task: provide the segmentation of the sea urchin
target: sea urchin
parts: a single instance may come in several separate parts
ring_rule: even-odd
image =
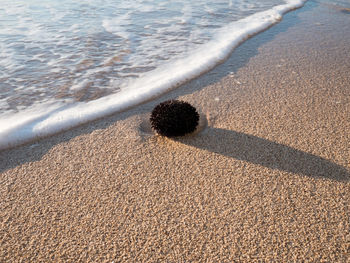
[[[150,120],[152,128],[159,134],[168,137],[182,136],[186,134],[191,133],[195,130],[198,124],[199,120],[199,115],[195,108],[190,104],[186,102],[182,101],[174,100],[169,100],[161,103],[156,106],[153,110],[151,114]]]

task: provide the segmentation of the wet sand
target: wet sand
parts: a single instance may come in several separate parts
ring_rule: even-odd
[[[330,5],[309,1],[303,8],[286,15],[281,23],[247,41],[237,48],[226,62],[199,78],[159,98],[129,110],[31,144],[0,152],[0,262],[256,262],[348,262],[350,249],[350,161],[350,14]],[[168,139],[155,135],[147,129],[147,116],[154,106],[161,101],[174,98],[188,101],[199,109],[209,123],[201,132],[184,138]]]

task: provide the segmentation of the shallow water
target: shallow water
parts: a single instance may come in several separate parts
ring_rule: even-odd
[[[198,46],[209,41],[218,28],[257,12],[268,9],[284,2],[280,0],[200,1],[179,0],[175,1],[146,1],[142,0],[130,2],[126,0],[84,1],[58,0],[44,0],[6,1],[1,2],[0,13],[0,112],[11,111],[20,111],[35,103],[47,101],[88,101],[119,91],[128,85],[130,80],[138,78],[170,61],[189,53]]]

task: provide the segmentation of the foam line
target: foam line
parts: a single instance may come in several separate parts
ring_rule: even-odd
[[[266,29],[272,25],[280,21],[285,13],[294,9],[302,7],[306,0],[287,0],[285,4],[276,6],[269,10],[257,13],[227,25],[219,30],[216,37],[193,52],[189,56],[173,61],[165,66],[154,70],[132,83],[124,90],[119,93],[101,98],[93,101],[64,106],[60,105],[52,105],[49,109],[42,107],[17,114],[11,117],[7,116],[0,118],[0,149],[12,147],[35,139],[41,137],[50,135],[107,115],[123,110],[136,105],[160,95],[169,90],[213,68],[219,63],[226,59],[233,50],[242,42],[251,36]]]

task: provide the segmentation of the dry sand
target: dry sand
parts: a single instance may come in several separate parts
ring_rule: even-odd
[[[349,178],[350,164],[350,14],[330,6],[309,0],[304,8],[288,14],[281,23],[247,41],[237,49],[225,63],[197,79],[160,98],[126,111],[35,143],[0,153],[0,262],[256,262],[349,262],[350,236],[349,210],[350,190]],[[170,98],[176,98],[188,101],[200,109],[208,120],[208,127],[196,135],[171,140],[150,134],[143,124],[149,111],[159,102]]]

